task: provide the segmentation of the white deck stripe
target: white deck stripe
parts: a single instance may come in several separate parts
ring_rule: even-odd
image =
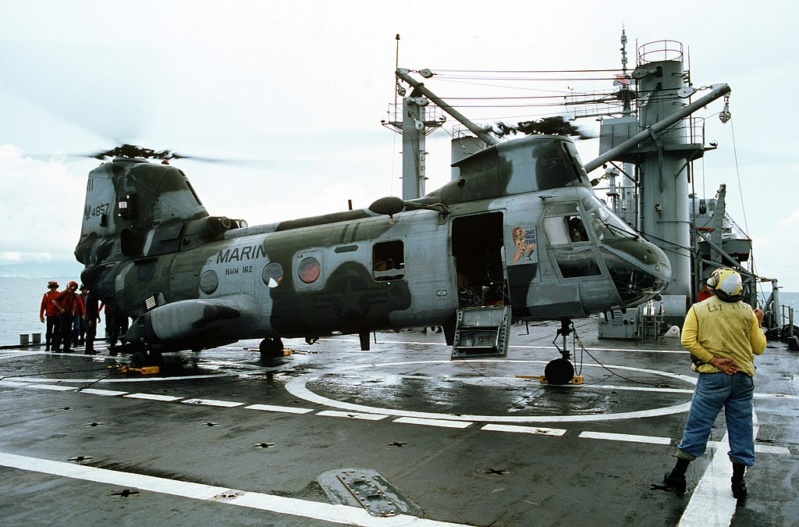
[[[672,443],[672,439],[667,437],[630,435],[588,431],[584,431],[579,434],[579,438],[596,439],[627,442],[633,442],[668,445]],[[755,445],[755,451],[758,453],[780,455],[791,455],[790,449],[783,447],[767,445]],[[728,445],[722,441],[717,442],[709,441],[708,447],[715,450],[723,450],[728,448]]]
[[[779,455],[791,455],[791,451],[786,447],[781,447],[766,445],[755,445],[755,449],[756,453],[772,454]]]
[[[383,414],[361,413],[329,410],[319,412],[315,415],[324,416],[368,420],[381,420],[389,416]]]
[[[27,388],[39,389],[55,391],[75,391],[78,389],[75,387],[59,385],[34,384],[25,384],[24,386]]]
[[[141,393],[132,393],[124,396],[126,398],[148,400],[166,402],[172,402],[177,401],[183,398],[179,396],[170,396],[157,394]]]
[[[5,380],[0,380],[0,386],[5,387],[13,388],[24,387],[28,384],[26,383],[21,381]]]
[[[257,404],[253,404],[245,407],[247,409],[272,412],[277,412],[297,414],[302,414],[309,413],[313,411],[312,409],[292,407],[279,406],[273,405]]]
[[[41,459],[0,452],[0,465],[13,468],[81,480],[126,487],[134,487],[141,490],[218,503],[222,505],[233,505],[340,524],[370,527],[397,527],[404,526],[437,527],[457,526],[461,524],[436,521],[404,515],[389,517],[373,517],[364,509],[342,505],[335,505],[267,494],[243,491],[220,487],[116,471],[69,463]]]
[[[78,390],[82,393],[86,393],[95,395],[106,396],[119,396],[127,394],[128,392],[110,390],[98,389],[87,388]]]
[[[480,428],[483,430],[516,433],[524,433],[538,435],[557,436],[561,436],[566,433],[566,429],[558,429],[537,427],[510,425],[488,424]]]
[[[415,424],[451,428],[466,428],[472,425],[472,422],[464,421],[457,421],[437,419],[433,419],[409,417],[400,417],[392,422],[396,423]]]
[[[600,432],[582,431],[578,437],[582,438],[606,440],[628,442],[632,442],[652,444],[669,445],[672,443],[672,439],[666,437],[648,436]]]
[[[209,406],[228,408],[237,407],[246,404],[242,402],[228,401],[219,400],[199,399],[187,399],[180,402],[183,404]]]

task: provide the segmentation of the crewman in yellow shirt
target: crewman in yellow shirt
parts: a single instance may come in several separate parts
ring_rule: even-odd
[[[740,501],[746,499],[747,491],[744,476],[746,468],[755,465],[753,418],[753,377],[755,373],[754,356],[762,354],[766,346],[766,338],[761,328],[764,312],[741,301],[742,280],[739,273],[730,268],[720,268],[713,272],[707,283],[714,295],[691,306],[684,320],[681,343],[691,354],[692,367],[699,375],[682,438],[677,447],[677,463],[673,470],[664,477],[665,484],[681,495],[686,491],[686,472],[690,462],[704,454],[713,424],[719,412],[724,408],[730,447],[728,454],[734,468],[731,483],[732,495]]]

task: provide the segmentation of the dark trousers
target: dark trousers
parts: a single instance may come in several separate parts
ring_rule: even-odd
[[[97,320],[86,320],[85,343],[85,352],[93,352],[94,348],[93,346],[96,336],[97,324]]]
[[[129,328],[129,320],[127,316],[117,313],[113,314],[113,324],[112,322],[109,336],[110,348],[115,348],[118,338],[124,345],[126,342],[125,335]],[[107,318],[107,324],[108,322],[108,316]]]
[[[58,331],[55,333],[53,341],[53,349],[57,351],[60,350],[61,344],[63,341],[64,347],[63,352],[69,352],[71,348],[73,336],[72,331],[72,324],[74,320],[74,316],[70,315],[59,315],[59,320]]]
[[[50,351],[52,341],[59,330],[59,324],[60,320],[59,316],[56,315],[52,316],[46,316],[46,330],[45,337],[46,351]]]

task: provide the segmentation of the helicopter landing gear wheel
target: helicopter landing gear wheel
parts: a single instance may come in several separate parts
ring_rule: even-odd
[[[262,359],[269,359],[283,356],[283,352],[284,346],[280,338],[265,338],[260,342],[259,348]]]
[[[572,381],[575,371],[573,364],[568,359],[560,358],[549,362],[545,368],[545,376],[548,383],[552,385],[565,385]]]
[[[130,365],[134,368],[144,368],[147,364],[147,355],[145,350],[139,350],[134,352],[131,356],[130,361]]]
[[[164,363],[164,359],[163,355],[160,351],[154,350],[150,350],[148,358],[148,365],[155,366],[160,367],[158,368],[163,368]]]
[[[159,351],[155,350],[138,350],[131,355],[130,364],[133,368],[142,368],[148,366],[156,366],[162,369],[164,362],[163,354]]]
[[[553,344],[557,347],[561,354],[561,358],[550,361],[545,368],[545,376],[546,382],[552,385],[562,385],[570,383],[574,378],[575,369],[573,365],[570,361],[570,352],[567,343],[567,337],[574,332],[571,319],[561,319],[561,327],[558,331]],[[559,347],[556,342],[559,336],[562,340],[562,345]]]

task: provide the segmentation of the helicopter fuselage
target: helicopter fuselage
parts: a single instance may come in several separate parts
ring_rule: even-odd
[[[563,320],[633,306],[652,298],[669,283],[669,263],[662,251],[635,233],[596,198],[568,138],[535,136],[498,145],[460,162],[460,177],[421,199],[404,202],[394,197],[394,209],[382,206],[252,227],[239,220],[208,216],[181,171],[135,159],[118,159],[95,170],[90,177],[82,238],[75,255],[87,265],[82,278],[101,300],[136,320],[129,333],[131,339],[166,349],[200,349],[247,338],[312,337],[436,325],[453,327],[457,310],[469,306],[510,305],[516,320]]]

